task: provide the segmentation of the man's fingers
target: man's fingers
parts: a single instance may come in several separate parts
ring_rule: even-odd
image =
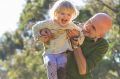
[[[70,38],[76,36],[80,35],[79,34],[79,33],[80,32],[75,29],[71,30],[68,30],[68,35]]]
[[[41,36],[42,41],[44,42],[48,42],[50,39],[50,37],[48,36]]]
[[[40,32],[41,35],[46,35],[50,36],[52,34],[50,30],[51,29],[45,28],[43,29],[41,29]]]

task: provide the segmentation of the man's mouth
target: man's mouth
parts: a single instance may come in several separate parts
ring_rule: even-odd
[[[87,30],[83,30],[84,33],[91,33]]]

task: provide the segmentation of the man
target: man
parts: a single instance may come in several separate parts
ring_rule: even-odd
[[[85,79],[90,79],[90,77],[88,75],[95,67],[98,63],[101,59],[102,61],[103,56],[105,55],[107,51],[109,46],[108,45],[107,39],[106,41],[104,38],[103,38],[105,34],[109,31],[112,26],[112,20],[110,16],[104,13],[97,13],[86,22],[83,27],[83,32],[85,36],[85,39],[81,47],[83,53],[86,59],[87,72],[86,77]],[[80,75],[77,67],[75,57],[74,59],[74,54],[72,51],[71,54],[68,55],[67,71],[67,79],[84,79],[83,76],[84,75]]]

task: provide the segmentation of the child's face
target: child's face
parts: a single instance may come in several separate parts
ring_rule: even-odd
[[[55,17],[55,21],[62,26],[65,26],[69,24],[69,21],[70,23],[72,19],[74,14],[74,11],[70,9],[65,9],[63,10],[59,11],[61,12],[56,12]]]

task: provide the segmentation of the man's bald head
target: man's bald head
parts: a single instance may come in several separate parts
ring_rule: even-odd
[[[104,34],[109,31],[109,30],[112,26],[112,20],[110,16],[105,13],[98,13],[96,14],[92,17],[90,19],[91,23],[95,26],[97,31],[98,31],[98,33]]]

